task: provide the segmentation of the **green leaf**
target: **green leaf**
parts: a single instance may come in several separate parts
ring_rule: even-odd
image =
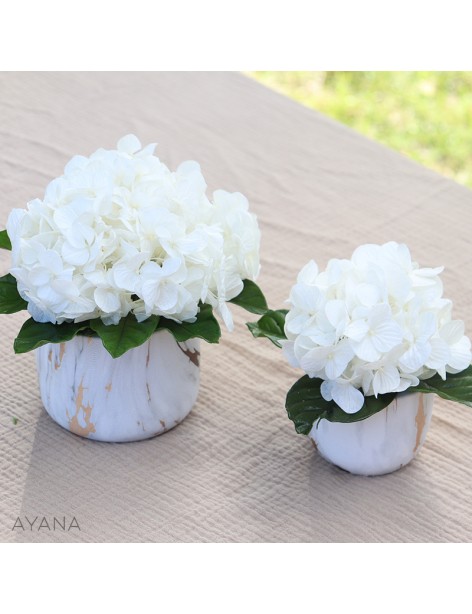
[[[315,421],[324,416],[334,403],[326,401],[321,395],[320,388],[322,380],[316,379],[312,379],[305,375],[294,384],[289,391],[286,398],[286,408],[289,419],[293,421],[297,433],[308,434],[311,430]]]
[[[422,380],[419,385],[408,389],[408,392],[412,392],[435,393],[442,398],[453,401],[472,407],[472,364],[466,370],[456,374],[447,374],[445,381],[437,374],[426,380]]]
[[[285,317],[289,310],[269,310],[256,322],[246,324],[254,337],[263,337],[267,338],[278,347],[281,347],[280,340],[286,338],[284,331]]]
[[[88,326],[89,322],[75,323],[64,323],[59,325],[50,323],[40,323],[30,318],[25,322],[20,330],[18,335],[14,342],[14,351],[18,354],[30,351],[48,343],[59,343],[67,341],[73,338],[79,331]]]
[[[252,313],[259,314],[263,314],[269,309],[265,298],[259,287],[252,281],[247,279],[243,281],[244,286],[243,289],[239,295],[228,302],[230,302],[243,308]]]
[[[327,401],[321,396],[320,387],[323,380],[316,378],[310,378],[306,374],[296,382],[288,392],[286,400],[286,407],[289,418],[294,422],[296,431],[303,434],[309,434],[315,422],[320,419],[325,419],[332,422],[342,422],[347,423],[363,420],[380,411],[392,402],[397,393],[381,395],[376,398],[372,396],[366,397],[364,404],[360,411],[353,414],[346,413],[333,401]]]
[[[183,342],[192,338],[200,338],[210,343],[218,343],[221,336],[221,332],[219,324],[213,314],[212,306],[206,304],[200,305],[200,311],[197,316],[197,320],[193,323],[184,322],[180,323],[161,317],[158,328],[164,328],[170,331],[178,342]]]
[[[7,274],[0,278],[0,314],[8,314],[17,312],[27,308],[27,302],[19,295],[17,287],[17,281],[11,274]]]
[[[11,250],[12,248],[11,242],[6,229],[1,231],[0,232],[0,248],[4,249]]]
[[[133,314],[129,313],[126,317],[121,319],[117,325],[106,325],[99,319],[91,320],[86,326],[96,332],[101,339],[104,346],[113,358],[117,358],[129,350],[133,348],[141,345],[155,332],[159,322],[159,316],[153,316],[142,322],[138,322]]]

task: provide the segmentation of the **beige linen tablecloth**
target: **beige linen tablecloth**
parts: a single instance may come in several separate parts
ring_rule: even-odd
[[[307,438],[296,433],[284,410],[285,393],[301,373],[287,366],[280,351],[265,340],[253,340],[243,324],[251,317],[235,308],[237,326],[234,334],[224,333],[221,345],[203,347],[201,392],[194,410],[181,425],[161,437],[134,444],[95,443],[68,433],[52,421],[41,407],[33,354],[15,356],[11,345],[25,315],[0,316],[1,335],[0,400],[0,539],[4,541],[321,541],[325,542],[470,541],[472,537],[472,409],[436,399],[433,419],[425,446],[416,460],[395,474],[375,478],[355,477],[329,464],[318,456]],[[99,147],[111,148],[124,133],[135,132],[144,144],[158,141],[157,155],[173,169],[186,158],[199,160],[211,191],[219,187],[245,193],[258,216],[262,233],[260,282],[272,307],[282,307],[299,269],[312,257],[323,267],[330,257],[348,257],[359,243],[394,240],[408,243],[415,259],[425,266],[444,265],[445,294],[455,302],[455,313],[472,332],[472,249],[471,244],[472,192],[235,73],[221,73],[5,73],[0,76],[0,227],[4,227],[9,210],[43,194],[45,187],[74,153],[89,154]],[[42,518],[65,517],[68,523],[75,518],[81,530],[36,530]],[[2,275],[8,268],[9,254],[1,253]],[[19,516],[26,529],[12,529]],[[39,518],[30,532],[26,519]]]

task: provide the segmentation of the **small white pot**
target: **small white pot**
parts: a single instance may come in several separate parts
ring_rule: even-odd
[[[161,330],[151,336],[146,343],[130,350],[116,360],[107,352],[99,338],[80,335],[65,343],[44,345],[36,350],[37,366],[42,401],[47,412],[58,424],[77,435],[100,441],[123,442],[140,440],[156,436],[176,426],[188,415],[197,398],[199,385],[199,339],[194,339],[179,344],[167,330]]]
[[[372,476],[390,473],[408,464],[416,455],[423,445],[431,419],[434,395],[418,393],[402,393],[397,395],[393,402],[383,410],[362,421],[349,423],[330,422],[324,419],[314,425],[309,435],[321,455],[327,460],[353,474]]]

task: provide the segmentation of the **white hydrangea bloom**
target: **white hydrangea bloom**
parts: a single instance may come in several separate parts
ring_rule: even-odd
[[[211,202],[206,194],[206,183],[197,162],[185,162],[173,173],[154,155],[155,144],[143,148],[135,135],[128,135],[119,140],[116,151],[100,149],[88,157],[75,155],[65,167],[64,174],[48,185],[43,199],[29,202],[26,210],[14,209],[9,216],[7,229],[12,245],[12,275],[16,277],[20,294],[28,303],[28,309],[33,318],[40,322],[82,321],[99,317],[107,324],[114,324],[131,312],[141,321],[153,315],[161,315],[179,322],[195,320],[201,302],[211,304],[231,329],[232,319],[226,302],[241,292],[244,279],[256,280],[259,270],[259,251],[260,235],[256,217],[249,212],[247,199],[241,194],[217,190]]]
[[[403,391],[436,373],[445,379],[447,373],[457,373],[467,368],[471,362],[471,342],[464,334],[464,322],[452,319],[452,302],[442,298],[443,287],[439,275],[443,268],[421,268],[412,261],[407,246],[390,242],[383,245],[364,245],[355,250],[350,260],[331,260],[324,272],[319,272],[315,262],[311,261],[301,270],[290,294],[290,309],[286,317],[285,332],[288,340],[283,342],[285,356],[292,366],[302,368],[309,376],[322,379],[321,392],[324,399],[335,401],[346,413],[354,413],[360,410],[364,402],[364,396]]]

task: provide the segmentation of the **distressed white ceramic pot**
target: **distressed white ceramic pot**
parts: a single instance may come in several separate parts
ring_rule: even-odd
[[[145,344],[130,350],[120,357],[113,359],[103,346],[99,337],[78,336],[65,343],[44,345],[36,350],[37,366],[42,401],[47,412],[58,424],[77,435],[96,440],[111,442],[126,442],[140,440],[156,436],[176,426],[188,415],[197,398],[199,385],[199,339],[193,339],[179,344],[166,329],[156,332]]]
[[[362,421],[350,423],[342,423],[330,422],[324,419],[319,422],[318,426],[314,425],[309,435],[318,451],[326,460],[354,474],[372,476],[390,473],[408,464],[416,455],[423,445],[431,419],[434,394],[403,393],[397,395],[393,402],[383,410]]]

